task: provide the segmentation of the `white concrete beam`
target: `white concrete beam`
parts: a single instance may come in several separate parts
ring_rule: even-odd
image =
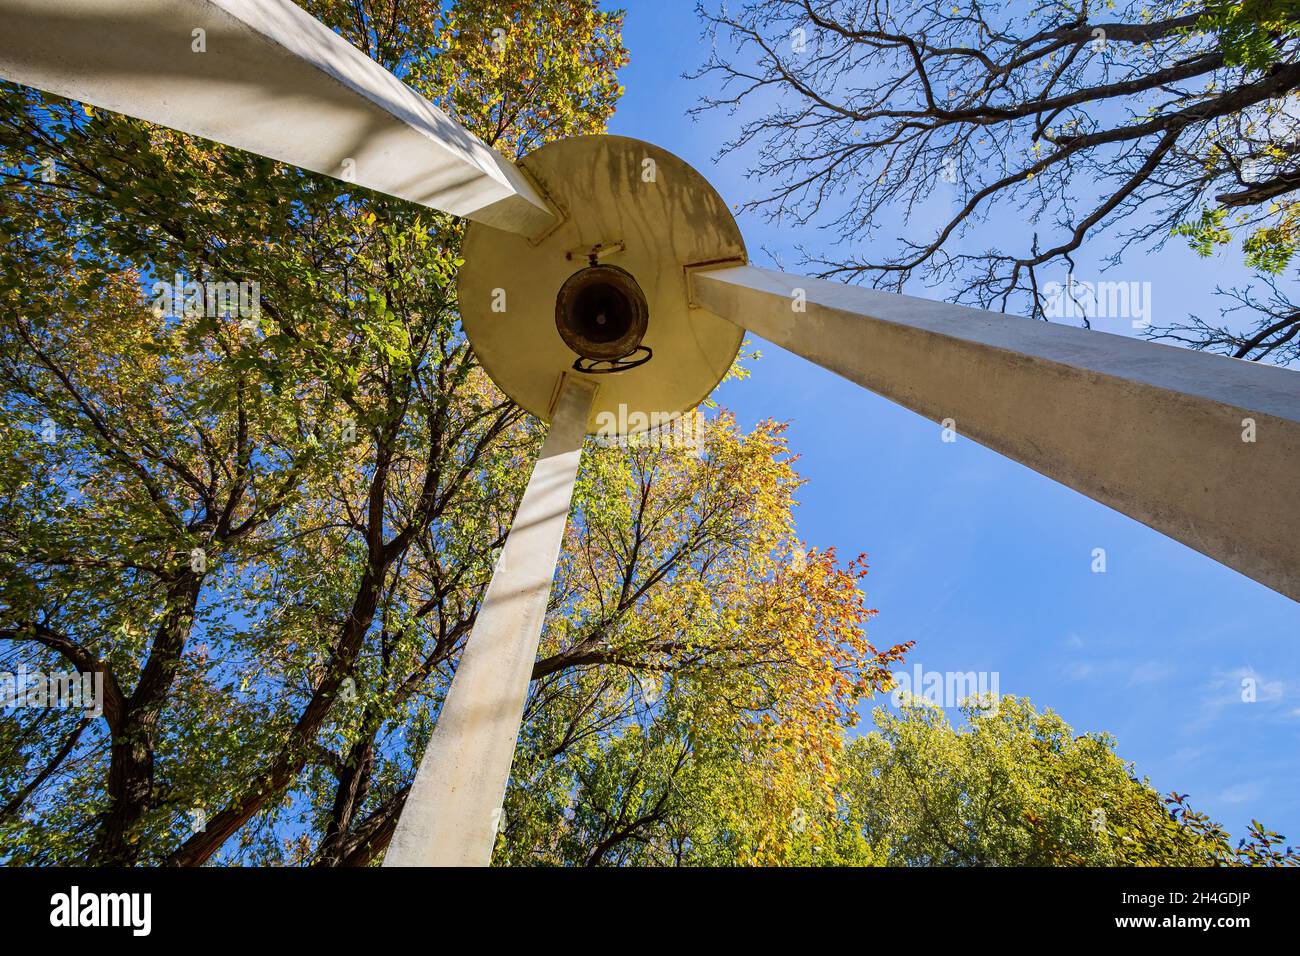
[[[546,203],[516,167],[339,36],[288,0],[0,0],[0,76],[12,81],[213,140],[505,230],[531,236],[544,232],[555,220]]]
[[[565,375],[548,433],[500,557],[385,857],[383,866],[488,866],[545,615],[578,470],[584,435],[596,388],[589,380]]]
[[[952,418],[957,431],[1147,525],[1298,601],[1300,594],[1300,372],[1104,333],[748,267],[694,273],[693,303],[937,422]]]

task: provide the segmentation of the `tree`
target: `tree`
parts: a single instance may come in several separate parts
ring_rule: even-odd
[[[891,865],[1022,866],[1124,866],[1297,865],[1300,855],[1283,844],[1284,838],[1255,822],[1248,837],[1234,847],[1225,831],[1188,805],[1185,794],[1162,797],[1114,752],[1115,740],[1107,734],[1077,734],[1052,711],[1037,712],[1027,699],[1003,696],[994,708],[988,699],[970,701],[962,707],[966,727],[953,727],[939,708],[921,698],[906,699],[899,715],[878,709],[876,731],[855,741],[845,754],[844,791],[835,819],[863,838]]]
[[[0,348],[6,414],[25,426],[5,432],[2,637],[14,654],[104,674],[105,717],[88,732],[65,715],[43,715],[7,730],[7,817],[27,860],[204,862],[253,818],[280,801],[314,759],[344,691],[358,685],[371,657],[396,654],[414,685],[449,659],[471,626],[476,591],[520,489],[517,466],[536,448],[538,433],[481,376],[455,319],[453,284],[462,224],[243,153],[18,88],[6,87],[0,123],[6,189],[0,201],[4,325]],[[576,1],[566,5],[476,3],[441,11],[439,5],[319,3],[313,10],[414,84],[427,82],[429,60],[405,55],[437,45],[466,97],[480,78],[474,38],[456,25],[471,14],[511,32],[502,55],[528,71],[530,110],[506,114],[491,104],[460,118],[491,139],[515,136],[513,124],[545,114],[543,136],[600,130],[618,98],[612,73],[623,61],[618,18]],[[154,284],[176,276],[181,284],[257,283],[251,313],[206,296],[171,314],[150,309]],[[339,789],[364,790],[366,766],[340,760]],[[38,806],[58,839],[40,840],[21,812]],[[450,574],[415,566],[422,552],[452,556]],[[435,581],[417,606],[405,608],[421,571]],[[582,52],[578,66],[548,53],[559,43]]]
[[[517,758],[500,860],[521,863],[675,865],[739,865],[796,862],[808,813],[831,802],[847,730],[856,723],[860,702],[889,683],[889,670],[910,644],[877,652],[861,627],[870,614],[855,583],[867,571],[860,559],[841,568],[832,552],[795,552],[784,562],[773,557],[793,545],[768,514],[788,520],[787,503],[748,502],[753,494],[786,493],[791,488],[717,475],[710,492],[687,504],[681,482],[656,455],[656,477],[637,454],[624,484],[603,473],[599,493],[629,498],[627,508],[584,509],[578,560],[565,567],[564,593],[580,580],[579,603],[563,619],[565,629],[593,614],[602,622],[624,597],[656,580],[666,555],[687,546],[696,531],[688,525],[664,543],[644,537],[645,531],[671,522],[681,507],[701,507],[752,527],[745,550],[710,546],[668,580],[654,584],[656,594],[613,635],[605,637],[603,624],[584,628],[608,647],[613,659],[643,661],[636,669],[581,668],[536,682],[522,755]],[[762,428],[733,451],[764,472],[772,469],[774,432]],[[589,656],[597,645],[588,636],[564,654]],[[534,673],[551,671],[553,657],[542,656]],[[730,458],[723,445],[708,457]],[[604,460],[624,472],[623,459]]]
[[[1300,14],[1292,0],[1110,2],[1041,0],[1026,4],[987,4],[979,0],[753,0],[734,12],[700,10],[713,31],[723,30],[733,43],[716,50],[696,76],[719,79],[723,91],[704,97],[699,109],[752,110],[724,151],[754,148],[751,171],[766,187],[749,205],[773,218],[825,226],[841,248],[804,254],[817,274],[899,290],[911,279],[951,286],[958,301],[1045,316],[1052,298],[1043,279],[1048,270],[1071,275],[1076,254],[1087,246],[1113,265],[1134,245],[1159,245],[1177,235],[1206,255],[1216,246],[1241,241],[1246,263],[1261,273],[1265,289],[1228,289],[1227,325],[1199,320],[1147,330],[1150,335],[1245,358],[1285,363],[1300,357],[1300,311],[1276,280],[1292,266],[1300,236],[1300,136],[1294,99],[1300,86]],[[951,190],[955,204],[927,236],[900,239],[888,255],[869,254],[866,241],[890,210],[908,217]],[[960,241],[983,242],[981,226],[1009,212],[1032,225],[1016,247],[966,251]]]
[[[6,862],[30,864],[375,863],[386,847],[540,443],[542,428],[501,395],[478,367],[458,323],[454,290],[462,223],[251,155],[16,87],[6,87],[1,107],[0,400],[11,427],[0,435],[0,658],[5,669],[96,671],[105,682],[102,718],[51,708],[21,708],[0,725],[0,825]],[[884,684],[901,647],[878,653],[865,638],[859,564],[846,568],[795,541],[791,513],[799,481],[779,426],[767,422],[745,435],[720,413],[697,429],[698,447],[653,441],[589,450],[545,631],[511,795],[507,829],[502,859],[623,860],[655,823],[681,819],[683,795],[704,791],[714,765],[739,778],[760,765],[775,787],[824,779],[859,700]],[[556,137],[602,130],[617,101],[621,18],[586,3],[463,1],[454,5],[316,2],[311,11],[508,154]],[[552,779],[579,772],[595,741],[621,741],[635,783],[613,793],[597,783],[567,810]],[[559,846],[533,837],[550,811],[582,821]],[[758,813],[750,855],[780,839]]]

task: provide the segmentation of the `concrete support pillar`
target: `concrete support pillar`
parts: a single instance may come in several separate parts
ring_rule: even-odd
[[[547,605],[578,471],[583,440],[596,386],[589,381],[566,374],[556,402],[550,428],[493,575],[384,860],[383,866],[485,866],[489,863]]]
[[[1294,599],[1300,595],[1300,372],[1125,337],[749,267],[736,267],[694,273],[691,302],[925,416],[1125,514]]]
[[[75,100],[157,123],[529,237],[545,231],[556,221],[548,206],[524,176],[510,163],[386,70],[289,0],[0,0],[0,77]]]

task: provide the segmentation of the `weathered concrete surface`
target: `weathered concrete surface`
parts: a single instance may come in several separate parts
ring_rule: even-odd
[[[577,358],[555,329],[556,295],[568,277],[588,263],[577,250],[590,250],[596,242],[618,245],[601,261],[632,273],[647,299],[650,321],[643,343],[654,351],[654,359],[638,368],[604,376],[589,427],[595,432],[606,421],[670,421],[704,401],[733,365],[744,332],[732,323],[689,309],[686,269],[699,262],[743,264],[747,251],[728,206],[705,179],[681,159],[652,144],[616,135],[591,135],[553,141],[519,159],[519,165],[565,215],[563,224],[536,242],[473,225],[466,232],[457,284],[462,321],[480,365],[503,391],[536,417],[546,419],[557,376]]]
[[[1137,520],[1294,599],[1300,595],[1300,373],[1125,337],[741,266],[693,275],[693,303],[935,421],[953,419],[958,432]],[[1244,419],[1253,419],[1256,441],[1243,441]],[[807,311],[796,311],[797,289],[804,290]]]
[[[503,800],[579,464],[586,423],[596,387],[588,380],[566,375],[551,418],[549,431],[490,583],[382,865],[387,866],[485,866],[489,864]]]
[[[555,223],[545,201],[510,163],[331,30],[287,0],[0,0],[0,76],[32,87],[181,130],[512,232],[535,235]],[[194,52],[194,30],[203,30],[206,52]]]

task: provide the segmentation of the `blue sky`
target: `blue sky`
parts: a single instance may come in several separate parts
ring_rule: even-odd
[[[791,422],[789,438],[807,482],[797,514],[800,534],[811,546],[835,546],[844,558],[867,551],[873,571],[865,581],[869,603],[880,611],[870,630],[876,646],[915,640],[909,662],[930,671],[996,671],[1000,689],[1056,710],[1079,731],[1109,731],[1118,738],[1118,751],[1159,789],[1190,793],[1192,802],[1240,836],[1253,817],[1300,841],[1300,605],[1147,528],[966,439],[944,444],[939,426],[756,338],[762,355],[747,381],[727,384],[714,396],[747,426],[769,416]],[[706,87],[680,77],[700,64],[708,51],[690,0],[623,0],[628,13],[623,36],[632,58],[622,77],[627,90],[610,131],[655,142],[693,164],[733,204],[754,196],[755,184],[745,180],[743,158],[714,163],[717,148],[736,128],[722,112],[692,122],[683,115]],[[1235,249],[1207,262],[1174,242],[1160,252],[1135,257],[1140,272],[1122,265],[1104,278],[1151,282],[1154,325],[1194,311],[1214,316],[1213,287],[1241,280]],[[777,267],[759,248],[770,249],[793,269],[793,238],[744,215],[739,218],[755,265]],[[884,223],[873,244],[919,231],[916,225]],[[1097,259],[1084,256],[1077,274],[1100,277]],[[1107,571],[1093,574],[1093,549],[1106,549]],[[1256,701],[1242,701],[1242,679],[1254,680]],[[813,232],[798,237],[814,250],[822,240]]]

